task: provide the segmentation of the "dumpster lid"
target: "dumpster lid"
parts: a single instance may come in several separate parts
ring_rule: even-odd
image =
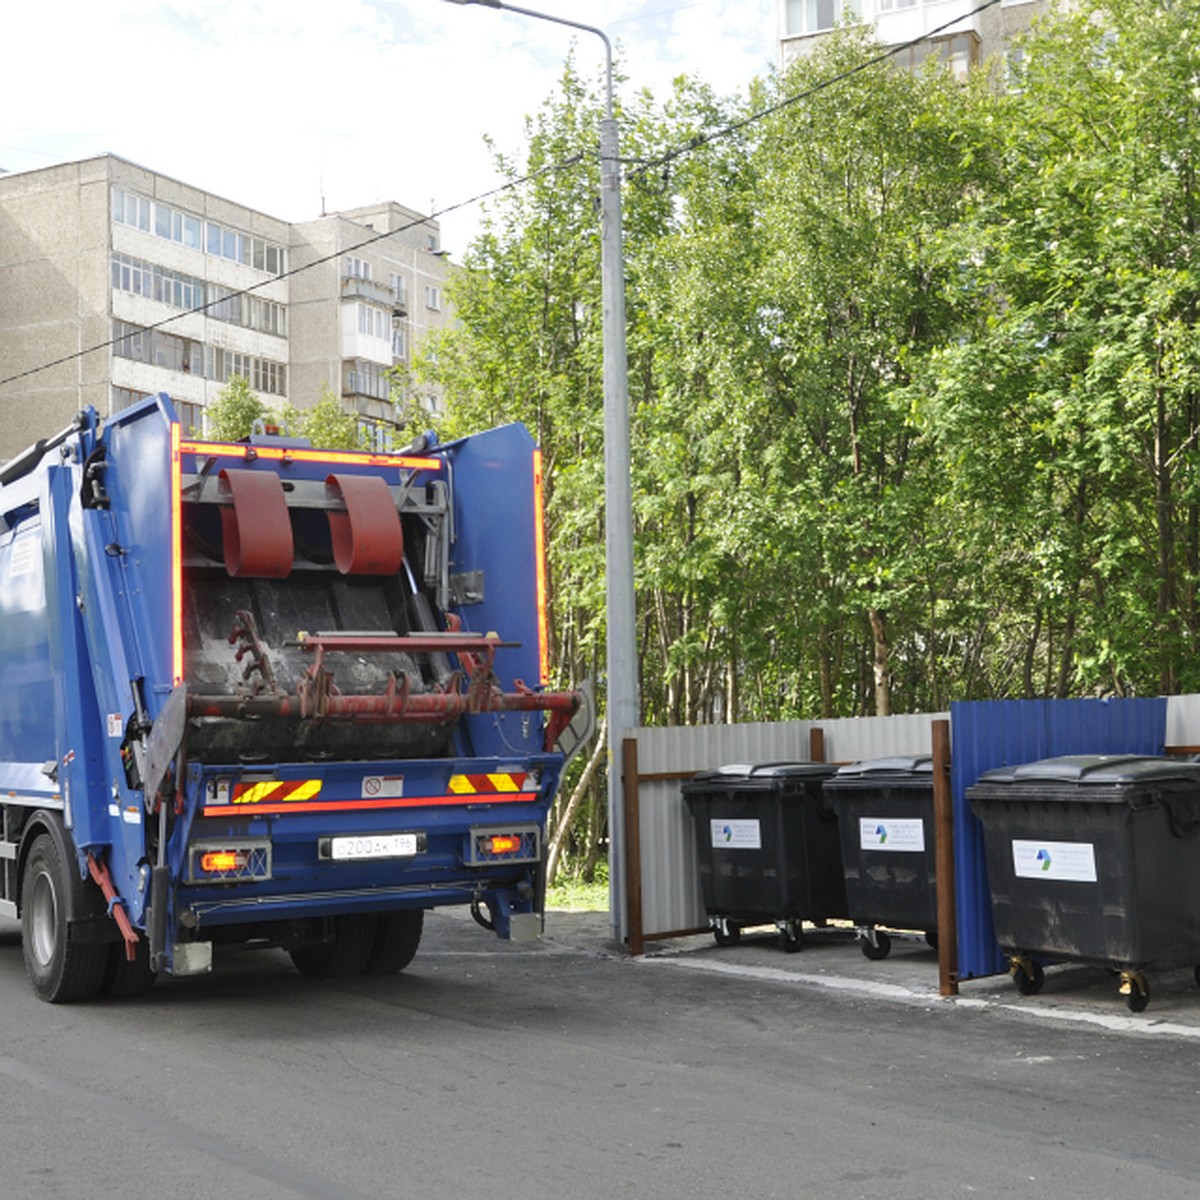
[[[728,764],[712,770],[700,771],[684,785],[720,780],[731,782],[743,780],[784,781],[792,778],[815,777],[828,777],[834,773],[835,768],[829,764],[808,762],[779,762],[760,764]]]
[[[1200,784],[1200,763],[1162,757],[1138,755],[1070,755],[1050,758],[1027,763],[996,768],[983,773],[978,782],[989,784],[1056,783],[1080,785],[1127,785],[1174,780],[1181,780]]]
[[[910,782],[924,785],[931,783],[933,774],[932,757],[928,755],[905,756],[899,755],[852,763],[840,767],[831,783],[856,783],[877,781]]]

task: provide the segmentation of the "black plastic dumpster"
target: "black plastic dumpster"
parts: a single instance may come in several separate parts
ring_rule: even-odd
[[[849,915],[858,928],[861,947],[867,958],[882,959],[891,951],[891,939],[881,927],[922,931],[931,945],[936,946],[937,910],[932,761],[929,756],[900,756],[864,761],[843,767],[823,785],[838,817]]]
[[[731,767],[700,773],[681,787],[694,821],[703,900],[718,944],[737,943],[742,926],[775,922],[783,948],[794,952],[802,947],[801,921],[846,917],[847,911],[836,819],[825,802],[821,784],[834,773],[831,766],[811,763],[782,763]]]
[[[1150,997],[1143,971],[1192,965],[1200,979],[1200,875],[1200,764],[1165,758],[1133,756],[1069,756],[988,771],[965,793],[983,828],[995,929],[1019,990],[1032,995],[1041,989],[1045,972],[1037,957],[1096,964],[1120,972],[1120,991],[1133,1011],[1143,1011]]]

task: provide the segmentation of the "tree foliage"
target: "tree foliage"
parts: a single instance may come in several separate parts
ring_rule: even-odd
[[[1200,52],[1191,5],[1160,0],[1086,0],[1034,29],[1019,49],[1020,72],[1002,89],[996,63],[959,85],[931,59],[919,74],[868,62],[879,49],[855,29],[828,37],[785,78],[756,82],[744,98],[718,98],[700,80],[681,80],[663,101],[643,93],[622,101],[628,331],[642,720],[652,724],[937,710],[957,698],[1167,692],[1200,687],[1200,454],[1198,224],[1200,220]],[[523,157],[499,160],[515,184],[493,206],[453,296],[460,321],[425,364],[449,398],[451,430],[523,419],[546,451],[555,667],[561,681],[603,671],[603,448],[595,93],[568,62],[559,91],[529,123]]]

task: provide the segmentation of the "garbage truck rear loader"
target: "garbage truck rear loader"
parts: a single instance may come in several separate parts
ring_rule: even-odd
[[[202,442],[183,430],[166,396],[159,395],[102,421],[92,409],[0,470],[0,915],[20,919],[26,968],[38,996],[54,1002],[139,992],[163,972],[184,975],[211,970],[214,946],[231,942],[282,946],[305,975],[391,974],[413,959],[429,907],[468,904],[479,922],[506,939],[538,936],[543,912],[545,823],[564,763],[555,743],[577,709],[576,693],[548,691],[539,454],[524,428],[513,426],[399,455],[332,452],[266,435],[231,445]]]

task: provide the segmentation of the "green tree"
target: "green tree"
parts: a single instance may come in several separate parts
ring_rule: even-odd
[[[354,416],[344,412],[341,400],[325,385],[318,401],[308,408],[300,409],[290,407],[279,420],[293,435],[307,437],[315,447],[344,450],[364,450],[370,448],[368,437]]]
[[[1084,4],[1038,29],[1026,43],[1019,87],[996,100],[992,116],[1005,172],[997,187],[980,196],[968,231],[976,256],[970,282],[982,318],[971,340],[952,350],[937,367],[940,437],[959,497],[971,501],[987,570],[1006,560],[1008,577],[990,637],[1001,656],[1005,630],[1023,629],[1024,689],[1063,695],[1079,691],[1168,692],[1200,684],[1195,652],[1200,626],[1196,586],[1200,564],[1196,378],[1200,289],[1195,253],[1200,201],[1195,167],[1200,156],[1200,59],[1193,6],[1141,0]],[[1040,688],[1032,666],[1044,664]]]
[[[248,381],[240,375],[233,375],[219,393],[217,399],[206,407],[207,427],[208,436],[219,441],[236,441],[249,436],[255,421],[269,417],[269,411],[259,396],[252,390]]]

